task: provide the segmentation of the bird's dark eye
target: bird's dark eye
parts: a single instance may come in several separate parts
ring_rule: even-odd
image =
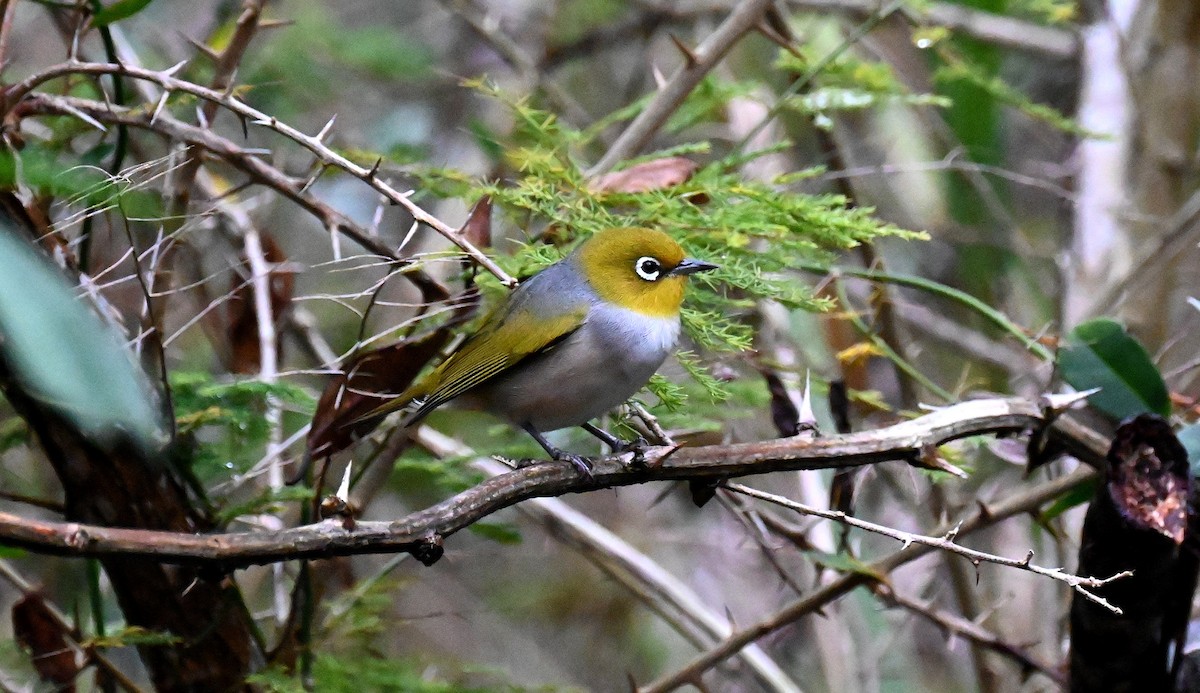
[[[640,277],[647,281],[656,281],[660,277],[662,269],[660,262],[654,258],[650,257],[641,257],[635,263],[635,270]]]

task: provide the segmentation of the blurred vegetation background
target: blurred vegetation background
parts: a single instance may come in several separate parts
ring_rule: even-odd
[[[1200,8],[1185,2],[775,0],[725,43],[729,50],[617,166],[640,175],[601,185],[606,151],[747,3],[688,0],[238,2],[0,0],[6,114],[0,176],[6,210],[135,352],[161,402],[184,521],[136,526],[269,531],[313,520],[313,499],[332,490],[353,458],[351,499],[362,520],[394,520],[484,479],[479,456],[539,457],[533,442],[482,414],[438,411],[414,444],[387,428],[316,465],[293,486],[314,413],[332,375],[363,350],[443,331],[503,294],[502,283],[372,183],[378,179],[454,229],[485,194],[494,206],[489,225],[463,231],[510,275],[522,278],[564,255],[574,240],[613,224],[659,226],[723,269],[693,285],[682,352],[637,400],[674,439],[694,446],[777,438],[811,378],[811,404],[823,434],[874,429],[956,401],[994,395],[1034,397],[1060,387],[1052,353],[1072,328],[1093,317],[1117,317],[1146,348],[1173,398],[1159,408],[1182,424],[1196,419],[1196,201],[1200,90]],[[211,598],[246,610],[241,663],[210,682],[255,673],[254,686],[277,690],[623,690],[675,671],[717,640],[647,592],[644,572],[665,571],[724,629],[756,624],[810,591],[899,548],[895,541],[796,516],[725,492],[699,509],[681,484],[654,483],[564,497],[562,506],[508,509],[447,540],[443,560],[428,568],[406,556],[363,556],[242,569]],[[758,663],[735,657],[702,678],[705,691],[1058,691],[1063,682],[1071,589],[1039,576],[935,553],[887,574],[887,590],[858,589],[758,641]],[[968,479],[893,462],[847,473],[782,473],[750,478],[757,488],[922,534],[1079,465],[1070,457],[1027,476],[1023,443],[975,437],[940,450]],[[132,618],[112,564],[4,549],[0,608],[10,613],[33,584],[105,659],[77,678],[80,688],[113,690],[115,669],[140,686],[182,687],[147,652],[180,649],[178,638]],[[107,492],[48,464],[29,406],[0,407],[0,510],[34,518],[122,522],[87,504]],[[972,536],[970,546],[1051,566],[1075,566],[1085,490],[1040,515],[1036,507]],[[0,647],[0,682],[6,690],[57,690],[17,631],[6,622]],[[123,63],[214,90],[276,119],[260,123],[157,80],[71,69],[70,55],[85,63]],[[637,552],[631,564],[567,529],[573,509]],[[280,132],[279,122],[321,140],[328,151],[375,173],[359,177]],[[583,432],[563,431],[554,440],[581,453],[603,452]],[[613,415],[625,436],[649,431],[633,409]],[[66,63],[61,74],[15,93],[12,85]],[[195,130],[221,138],[212,148],[185,144]],[[91,348],[84,330],[58,337]]]

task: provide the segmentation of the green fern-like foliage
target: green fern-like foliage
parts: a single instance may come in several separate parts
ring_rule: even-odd
[[[821,311],[829,307],[793,270],[805,263],[828,261],[835,253],[881,237],[918,238],[922,236],[873,219],[870,209],[849,206],[843,196],[796,193],[790,184],[812,172],[793,173],[770,181],[750,180],[741,171],[745,164],[779,149],[712,157],[707,143],[684,144],[627,162],[626,168],[647,160],[686,155],[700,164],[688,179],[673,186],[641,192],[600,191],[587,180],[581,154],[596,150],[596,139],[603,128],[637,112],[630,108],[586,130],[573,129],[551,114],[521,101],[506,101],[516,125],[509,137],[496,141],[513,178],[497,181],[475,181],[455,170],[424,169],[416,172],[425,190],[471,203],[484,195],[490,196],[505,218],[524,233],[525,241],[510,255],[497,258],[504,269],[515,276],[528,276],[563,257],[577,241],[610,227],[643,226],[661,229],[677,239],[690,255],[719,264],[721,269],[693,277],[683,315],[686,333],[704,351],[739,352],[752,348],[753,308],[759,300],[770,299],[793,309]],[[712,400],[728,396],[727,389],[692,359],[684,367]],[[677,407],[684,393],[658,378],[650,388],[668,408]],[[717,95],[741,94],[744,90],[714,86],[693,95],[707,104]],[[505,96],[480,80],[467,84],[503,101]],[[503,292],[497,283],[484,276],[480,284],[495,294]],[[711,108],[688,108],[680,111],[700,113]]]

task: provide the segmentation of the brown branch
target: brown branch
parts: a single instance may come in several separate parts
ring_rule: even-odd
[[[886,604],[906,609],[935,625],[950,637],[961,637],[978,647],[991,651],[1017,662],[1025,672],[1036,671],[1049,678],[1061,687],[1066,688],[1066,680],[1061,670],[1052,664],[1042,661],[1022,647],[1004,640],[998,635],[972,621],[952,612],[937,609],[897,593],[890,587],[881,583],[875,589],[876,594]]]
[[[1020,569],[1063,582],[1087,598],[1115,614],[1120,615],[1122,610],[1086,588],[1097,588],[1108,584],[1115,580],[1132,576],[1131,572],[1123,571],[1107,577],[1082,576],[1069,573],[1057,568],[1049,568],[1032,564],[1034,552],[1030,549],[1024,558],[1018,559],[1009,558],[969,548],[956,542],[958,528],[953,528],[942,536],[931,536],[921,535],[863,520],[837,510],[826,510],[802,504],[783,497],[739,484],[723,484],[730,491],[769,502],[787,508],[803,515],[818,517],[897,540],[905,546],[918,544],[963,556],[976,566],[984,562]]]
[[[431,507],[390,522],[359,522],[351,530],[331,521],[274,532],[249,532],[203,535],[31,520],[0,512],[0,542],[40,552],[78,556],[132,555],[157,558],[167,562],[216,564],[227,568],[305,558],[408,550],[423,559],[436,560],[443,539],[493,513],[527,499],[656,481],[725,478],[779,471],[821,469],[872,464],[892,460],[916,460],[931,447],[964,437],[989,434],[1019,433],[1048,424],[1039,404],[1017,398],[968,401],[881,430],[808,440],[794,438],[683,449],[656,447],[646,451],[644,465],[631,465],[632,453],[595,460],[592,480],[581,478],[570,465],[553,462],[536,463],[493,478]],[[1076,456],[1096,464],[1107,444],[1089,431],[1058,417],[1051,423],[1050,434]],[[912,547],[908,551],[933,549],[929,547]]]
[[[225,50],[215,57],[216,70],[209,87],[217,92],[226,92],[232,87],[233,78],[249,44],[257,32],[262,10],[266,0],[245,0],[243,10],[236,22],[234,31]],[[202,151],[195,145],[189,145],[185,160],[174,180],[169,217],[174,219],[185,217],[191,188],[202,162]],[[201,121],[206,128],[211,128],[219,112],[218,102],[206,101],[201,106]],[[160,105],[164,103],[168,93],[164,92],[160,97]]]
[[[868,564],[861,571],[846,574],[791,603],[769,618],[739,631],[721,642],[718,646],[696,658],[677,671],[640,689],[638,693],[664,693],[697,680],[708,670],[724,661],[746,645],[792,624],[804,616],[818,611],[825,605],[859,587],[877,582],[880,576],[933,551],[933,546],[913,545]],[[960,537],[983,528],[994,525],[1015,515],[1031,511],[1057,498],[1067,491],[1095,477],[1094,470],[1082,468],[1074,472],[977,511],[968,519],[957,525]],[[955,528],[956,524],[947,524],[932,533],[943,534]]]
[[[361,180],[378,192],[391,203],[404,207],[415,220],[433,229],[457,246],[475,263],[487,270],[510,288],[517,282],[456,230],[430,214],[410,199],[411,193],[400,192],[378,177],[376,168],[360,166],[334,151],[323,143],[320,136],[310,136],[279,120],[240,101],[231,94],[207,88],[172,76],[183,64],[161,71],[155,71],[127,65],[70,61],[50,67],[8,87],[0,97],[0,106],[4,112],[14,108],[42,84],[61,77],[74,74],[102,75],[106,74],[126,76],[150,82],[169,92],[179,92],[217,103],[251,123],[265,127],[295,142],[315,155],[322,163],[342,170]],[[393,253],[377,240],[366,237],[355,237],[355,241],[384,256],[393,257]],[[295,192],[300,192],[303,186],[294,186]]]
[[[251,177],[256,182],[271,188],[317,218],[326,229],[343,234],[379,256],[394,260],[399,260],[392,250],[353,221],[306,190],[298,182],[267,162],[210,130],[182,122],[164,113],[156,115],[142,110],[125,109],[98,101],[39,93],[27,97],[17,109],[21,116],[45,114],[83,115],[102,123],[117,123],[151,130],[171,139],[204,149]],[[414,267],[403,272],[420,290],[427,300],[446,295],[446,290],[432,277]]]
[[[922,26],[931,24],[943,26],[957,32],[1000,46],[1060,59],[1074,58],[1079,52],[1081,41],[1078,31],[1072,28],[1061,28],[945,2],[928,2],[904,9],[911,22]],[[678,22],[685,18],[708,15],[729,10],[730,2],[690,3],[682,6],[675,2],[646,3],[646,15],[661,23]],[[782,5],[803,12],[834,12],[866,17],[879,10],[879,3],[874,0],[786,0]],[[605,33],[601,37],[621,36],[629,34]],[[547,62],[552,68],[555,63],[549,61],[553,56],[548,56]],[[626,23],[633,30],[637,24]],[[572,43],[564,48],[573,48]]]
[[[756,25],[772,0],[742,0],[712,34],[698,46],[638,115],[626,128],[599,161],[586,172],[587,177],[592,178],[606,173],[622,160],[637,153],[653,136],[693,89],[720,61],[731,48]]]

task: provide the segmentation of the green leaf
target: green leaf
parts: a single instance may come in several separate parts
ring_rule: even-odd
[[[1118,323],[1108,318],[1099,318],[1082,323],[1073,329],[1067,338],[1067,346],[1058,353],[1058,367],[1065,381],[1080,391],[1100,387],[1100,391],[1088,400],[1098,409],[1118,419],[1150,411],[1166,417],[1170,414],[1170,403],[1167,389],[1161,375],[1143,346]]]
[[[0,545],[0,559],[17,559],[25,557],[28,553],[26,549],[15,547]]]
[[[822,567],[845,573],[857,573],[885,582],[888,576],[869,565],[848,554],[842,553],[835,554],[819,552],[809,552],[814,563]]]
[[[62,275],[4,225],[0,225],[0,355],[24,390],[67,418],[86,436],[105,445],[127,437],[148,453],[162,445],[167,437],[160,414],[153,404],[152,388],[126,348],[123,339],[77,296]]]
[[[1091,501],[1095,494],[1101,482],[1099,477],[1074,486],[1065,491],[1044,511],[1038,517],[1038,522],[1044,525],[1060,515],[1073,508]]]
[[[521,542],[522,538],[519,532],[513,525],[505,523],[478,522],[469,526],[470,531],[482,537],[501,544],[517,544]]]
[[[152,0],[119,0],[95,13],[92,19],[92,26],[97,27],[102,27],[130,17],[140,12],[148,6]]]

